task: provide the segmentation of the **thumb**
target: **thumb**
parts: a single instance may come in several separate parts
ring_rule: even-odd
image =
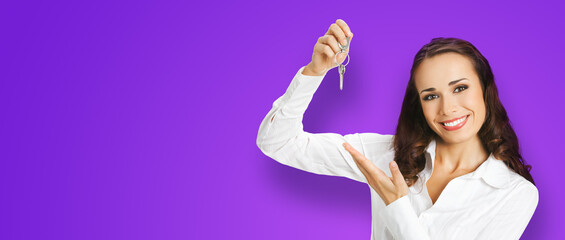
[[[403,176],[397,165],[396,161],[391,161],[389,164],[393,180],[394,185],[399,188],[402,189],[407,185]]]

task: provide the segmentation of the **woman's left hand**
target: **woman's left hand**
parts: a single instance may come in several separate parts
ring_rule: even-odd
[[[343,145],[347,151],[351,154],[358,167],[365,176],[369,185],[378,193],[385,203],[387,205],[408,194],[409,189],[402,174],[399,169],[395,161],[390,161],[389,166],[393,177],[388,177],[382,170],[377,167],[368,159],[350,145],[348,143],[344,143]]]

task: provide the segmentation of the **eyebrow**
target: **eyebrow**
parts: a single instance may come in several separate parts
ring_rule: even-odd
[[[448,86],[451,86],[463,80],[469,80],[466,78],[463,78],[449,82]],[[426,91],[434,91],[437,89],[433,88],[427,88],[429,89],[425,89],[420,92],[420,94]]]

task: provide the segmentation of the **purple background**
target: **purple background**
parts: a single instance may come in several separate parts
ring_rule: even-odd
[[[310,3],[304,1],[256,2],[176,1],[9,1],[0,6],[1,108],[1,170],[0,239],[369,239],[371,230],[370,195],[368,185],[342,178],[312,174],[282,165],[263,154],[256,145],[257,129],[276,98],[282,95],[299,68],[309,62],[315,42],[337,18],[342,18],[349,24],[355,36],[351,44],[351,61],[346,72],[343,91],[339,91],[337,69],[329,71],[304,116],[304,130],[310,132],[333,132],[343,134],[367,132],[393,134],[413,58],[418,49],[435,37],[458,37],[472,42],[490,61],[500,94],[520,141],[524,158],[533,166],[532,173],[540,193],[540,203],[524,234],[523,239],[556,239],[565,237],[561,218],[564,214],[562,175],[565,166],[562,155],[564,128],[558,121],[563,117],[565,30],[564,7],[556,1],[549,3],[436,2],[360,3],[333,1]]]

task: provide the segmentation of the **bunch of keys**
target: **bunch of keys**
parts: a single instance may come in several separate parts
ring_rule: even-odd
[[[338,66],[339,70],[340,78],[340,90],[342,90],[343,86],[343,76],[345,72],[345,66],[348,65],[350,58],[348,52],[346,58],[348,59],[346,64],[338,64],[337,59],[337,55],[338,55],[345,52],[348,48],[350,43],[350,38],[348,37],[346,37],[347,43],[345,46],[342,46],[338,41],[338,45],[341,50],[337,53],[335,55],[334,60]]]

